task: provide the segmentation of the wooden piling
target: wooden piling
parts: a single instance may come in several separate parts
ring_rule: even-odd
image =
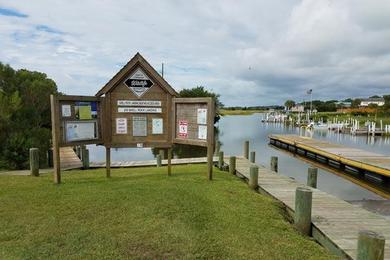
[[[168,176],[171,176],[171,170],[172,172],[171,167],[172,169],[171,165],[172,153],[172,148],[168,148],[167,155],[167,172]]]
[[[53,167],[53,150],[51,147],[47,152],[47,159],[48,167]]]
[[[307,186],[314,188],[317,188],[317,179],[318,169],[313,167],[309,167],[308,170],[307,182]]]
[[[30,148],[29,150],[30,168],[31,176],[39,176],[39,149],[37,148]]]
[[[358,260],[382,260],[384,259],[384,255],[385,237],[375,232],[367,230],[363,230],[359,232],[358,240],[357,257]]]
[[[244,158],[249,159],[249,141],[245,141],[244,144]]]
[[[83,169],[89,169],[89,150],[84,147],[81,149],[82,155],[82,159]]]
[[[106,177],[109,178],[111,177],[111,152],[110,147],[106,147]]]
[[[165,159],[165,150],[164,149],[160,149],[159,151],[159,155],[160,155],[162,160]]]
[[[231,156],[229,159],[229,173],[233,175],[237,174],[236,173],[236,158],[235,156]]]
[[[278,157],[274,156],[273,157],[272,155],[270,164],[271,170],[271,171],[278,172]]]
[[[250,161],[251,163],[255,163],[255,158],[256,152],[255,151],[251,151],[250,154]]]
[[[161,154],[158,154],[156,157],[156,161],[157,167],[161,167],[162,165],[162,158]]]
[[[250,170],[249,187],[254,190],[258,188],[258,173],[259,169],[258,166],[253,164],[253,165],[250,166]]]
[[[311,235],[311,222],[312,200],[312,192],[309,188],[301,187],[297,187],[296,189],[295,200],[295,209],[294,224],[298,231],[305,235]]]
[[[224,153],[223,151],[219,151],[218,156],[218,167],[221,171],[222,170],[224,163]]]

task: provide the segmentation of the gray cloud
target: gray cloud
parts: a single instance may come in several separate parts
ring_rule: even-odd
[[[43,71],[56,81],[61,91],[70,94],[92,95],[120,69],[119,64],[124,64],[139,50],[159,71],[161,62],[165,63],[166,78],[178,91],[182,88],[203,85],[221,94],[223,102],[228,105],[255,105],[283,103],[285,99],[292,98],[298,101],[304,99],[306,90],[312,88],[314,97],[320,99],[339,99],[389,93],[390,89],[390,2],[386,0],[329,0],[221,1],[149,1],[145,2],[131,1],[48,1],[18,1],[4,0],[1,8],[25,15],[24,19],[12,16],[0,16],[0,60],[18,68],[25,68]]]

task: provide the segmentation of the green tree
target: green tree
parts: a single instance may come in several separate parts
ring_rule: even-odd
[[[289,110],[293,107],[295,106],[295,101],[291,100],[286,100],[284,104],[287,109]]]
[[[220,116],[219,110],[224,107],[223,103],[220,100],[220,95],[211,91],[206,90],[205,87],[201,86],[197,86],[197,87],[189,89],[184,89],[179,92],[179,95],[182,97],[213,97],[215,101],[216,107],[216,115],[215,122],[217,122],[219,120]]]
[[[351,107],[354,108],[358,108],[360,106],[361,100],[362,99],[354,99],[351,103]]]
[[[47,78],[46,74],[38,72],[34,72],[26,70],[21,70],[15,71],[8,65],[4,65],[0,62],[0,141],[2,145],[0,147],[0,168],[19,169],[28,167],[28,160],[29,148],[36,147],[40,149],[40,162],[43,167],[46,163],[46,153],[50,146],[51,133],[50,104],[50,94],[57,94],[57,87],[54,81]]]

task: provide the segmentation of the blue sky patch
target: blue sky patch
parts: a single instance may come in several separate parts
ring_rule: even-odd
[[[28,15],[18,11],[14,9],[12,9],[0,7],[0,15],[7,16],[22,18],[27,18],[28,16]]]

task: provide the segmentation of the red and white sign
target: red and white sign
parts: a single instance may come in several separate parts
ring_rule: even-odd
[[[179,131],[178,136],[183,138],[187,138],[188,136],[188,121],[184,120],[180,120],[179,123]]]

